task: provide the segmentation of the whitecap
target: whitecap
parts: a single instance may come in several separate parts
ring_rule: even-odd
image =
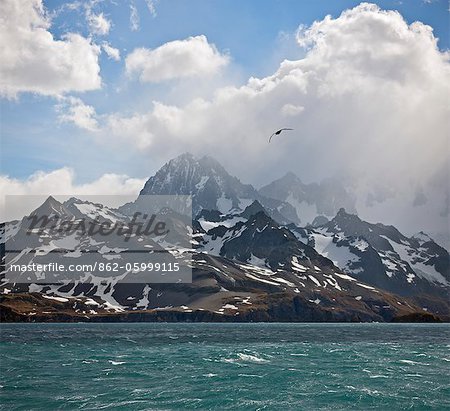
[[[238,374],[239,377],[251,377],[262,378],[264,377],[260,375],[250,374]]]
[[[411,365],[428,365],[430,364],[417,362],[410,360],[400,360],[401,363],[403,363]]]
[[[253,355],[241,353],[236,354],[238,355],[239,359],[243,360],[243,361],[259,363],[265,363],[270,361]]]

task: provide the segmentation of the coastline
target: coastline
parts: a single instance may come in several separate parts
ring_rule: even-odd
[[[0,299],[0,323],[74,323],[78,322],[89,323],[131,323],[135,322],[198,323],[322,323],[369,323],[373,322],[384,323],[449,323],[450,319],[425,312],[412,312],[404,313],[387,318],[379,315],[364,316],[359,313],[353,313],[342,311],[321,310],[312,307],[308,309],[301,305],[294,299],[292,305],[284,301],[265,307],[248,309],[239,313],[213,311],[204,309],[191,310],[187,312],[181,308],[177,307],[161,309],[133,310],[124,310],[112,312],[104,309],[94,313],[86,311],[82,312],[76,311],[72,308],[76,298],[65,298],[66,302],[45,299],[37,293],[23,294],[3,295]],[[38,302],[46,304],[31,312],[28,303],[37,306]]]

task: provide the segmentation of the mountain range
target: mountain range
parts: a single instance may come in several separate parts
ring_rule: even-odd
[[[135,202],[113,209],[106,206],[74,198],[61,203],[50,196],[32,215],[59,217],[54,221],[89,221],[95,228],[106,222],[128,226],[134,213],[155,196],[192,196],[192,214],[187,217],[168,207],[161,210],[170,230],[164,235],[149,237],[134,231],[126,245],[114,236],[104,237],[87,233],[77,234],[54,230],[43,233],[29,233],[29,219],[3,223],[1,228],[2,268],[0,315],[1,321],[396,321],[419,320],[426,321],[449,320],[450,263],[448,251],[422,232],[409,238],[394,227],[366,222],[357,216],[354,199],[338,181],[329,180],[319,184],[303,184],[298,177],[290,173],[258,190],[230,175],[219,162],[208,156],[197,158],[187,152],[168,162],[146,182]],[[85,272],[75,279],[56,275],[45,283],[37,272],[15,273],[15,281],[8,281],[8,249],[22,250],[13,257],[15,263],[26,264],[56,261],[62,264],[70,262],[115,262],[119,265],[136,262],[145,263],[151,256],[164,255],[164,263],[179,263],[186,272],[170,273],[165,277],[126,280],[136,273],[123,269],[113,275],[104,275],[100,272]]]

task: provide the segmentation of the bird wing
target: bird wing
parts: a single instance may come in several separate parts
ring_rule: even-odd
[[[273,136],[275,135],[279,135],[282,131],[287,130],[294,130],[291,128],[283,128],[281,129],[280,129],[273,133],[269,138],[269,143],[270,143]]]

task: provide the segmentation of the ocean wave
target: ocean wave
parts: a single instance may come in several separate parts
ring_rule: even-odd
[[[108,362],[112,364],[114,366],[126,364],[127,363],[123,361],[119,361],[109,360]]]

